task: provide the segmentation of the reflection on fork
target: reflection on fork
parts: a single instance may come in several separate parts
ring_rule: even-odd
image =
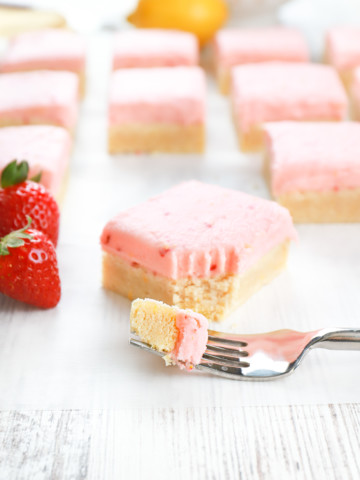
[[[360,329],[352,328],[329,328],[308,332],[300,332],[288,329],[259,334],[228,334],[209,330],[207,347],[200,364],[194,365],[196,369],[228,378],[239,380],[268,380],[282,377],[290,374],[298,367],[307,352],[314,348],[322,348],[336,350],[360,350]],[[131,333],[130,342],[131,344],[161,356],[166,356],[164,352],[158,352],[142,341],[135,334]]]

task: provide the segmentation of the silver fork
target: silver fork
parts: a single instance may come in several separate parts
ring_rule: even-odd
[[[352,328],[329,328],[308,332],[300,332],[288,329],[259,334],[248,334],[244,335],[223,333],[209,330],[207,347],[200,364],[194,365],[196,369],[224,377],[237,380],[269,380],[286,376],[292,373],[300,364],[306,353],[315,348],[322,348],[334,350],[360,350],[360,329]],[[129,339],[131,344],[163,357],[165,353],[154,350],[132,332]]]

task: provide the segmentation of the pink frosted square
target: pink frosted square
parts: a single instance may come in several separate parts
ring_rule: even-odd
[[[32,125],[28,126],[8,127],[0,129],[0,172],[9,163],[15,159],[20,160],[27,160],[30,168],[29,177],[36,175],[42,171],[41,183],[52,192],[55,197],[60,193],[61,185],[68,167],[71,148],[71,139],[68,131],[60,127]]]
[[[296,30],[279,27],[273,28],[241,29],[226,29],[218,31],[215,37],[214,43],[217,66],[224,69],[241,64],[274,61],[307,62],[309,59],[308,49],[302,34]]]
[[[57,72],[44,70],[40,71],[17,73],[6,73],[0,74],[0,124],[16,125],[36,123],[51,124],[65,127],[70,130],[74,129],[76,124],[78,111],[78,76],[71,72],[61,71]]]
[[[32,70],[65,70],[72,71],[79,74],[85,70],[85,45],[83,39],[75,33],[66,30],[58,29],[48,29],[32,32],[27,32],[14,37],[11,41],[8,49],[0,62],[0,72],[10,72]]]
[[[347,26],[345,27],[339,27],[329,30],[326,37],[326,49],[327,61],[333,65],[338,70],[343,73],[347,72],[360,65],[360,27],[355,27]]]
[[[126,68],[131,68],[179,66],[192,66],[197,64],[199,59],[199,49],[196,37],[190,33],[173,30],[157,29],[134,29],[122,31],[115,36],[114,46],[113,69]]]
[[[263,255],[279,244],[296,237],[289,211],[274,202],[262,199],[237,191],[193,181],[189,181],[176,186],[141,204],[120,213],[105,226],[101,238],[102,247],[105,251],[118,256],[131,264],[135,263],[168,278],[205,277],[242,273],[254,264]]]
[[[272,191],[275,196],[297,192],[318,192],[360,188],[360,123],[350,122],[327,123],[280,122],[278,123],[269,123],[264,126],[268,156],[270,160]]]
[[[199,67],[166,67],[162,68],[142,69],[122,69],[115,71],[112,75],[110,91],[109,120],[110,125],[163,123],[183,125],[190,125],[203,124],[205,120],[205,76],[203,70]]]
[[[335,70],[329,66],[305,63],[293,63],[269,62],[265,63],[243,65],[234,67],[232,73],[232,97],[235,120],[239,128],[243,133],[247,133],[265,122],[291,120],[303,121],[318,120],[343,120],[347,110],[347,97],[343,86]]]

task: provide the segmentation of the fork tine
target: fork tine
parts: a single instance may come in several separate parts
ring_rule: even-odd
[[[222,355],[233,358],[245,357],[248,356],[248,352],[242,350],[219,346],[211,344],[207,344],[207,348],[206,352],[210,354],[217,355]]]
[[[227,368],[234,367],[236,368],[241,367],[247,367],[251,364],[245,361],[234,360],[232,357],[220,356],[204,353],[202,357],[202,361],[204,360],[208,361],[206,363],[213,366],[218,365],[219,367],[223,367]]]
[[[214,363],[208,363],[206,360],[195,366],[197,370],[208,372],[208,373],[226,377],[239,379],[242,375],[242,370],[244,367],[239,366],[235,367],[225,366],[220,364]]]
[[[243,347],[247,346],[247,342],[243,341],[240,336],[239,336],[235,334],[231,335],[232,334],[225,334],[221,332],[217,332],[209,329],[208,334],[208,340],[212,343],[219,346],[223,345],[226,347],[230,345],[236,346],[239,347]]]

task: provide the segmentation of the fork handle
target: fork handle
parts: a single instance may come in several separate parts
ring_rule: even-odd
[[[360,350],[360,329],[356,328],[340,328],[338,329],[325,329],[318,331],[313,343],[312,347],[317,348],[322,348],[334,350]]]

